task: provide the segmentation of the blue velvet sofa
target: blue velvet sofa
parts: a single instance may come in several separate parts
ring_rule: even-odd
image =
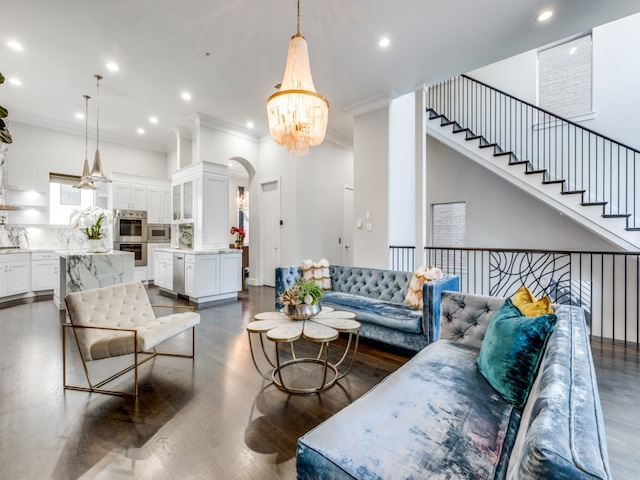
[[[599,397],[583,310],[576,306],[561,306],[556,309],[557,322],[550,337],[535,380],[524,407],[520,409],[505,401],[480,373],[476,362],[488,324],[504,299],[444,291],[441,303],[441,339],[431,344],[369,392],[300,438],[297,453],[297,478],[301,480],[322,479],[518,479],[611,479]]]
[[[440,279],[425,283],[423,287],[423,306],[421,310],[406,306],[404,302],[413,273],[398,271],[335,265],[329,267],[332,286],[332,290],[325,290],[322,304],[336,309],[356,313],[356,318],[361,324],[360,336],[403,348],[418,351],[439,337],[439,322],[432,319],[439,319],[440,295],[443,290],[458,291],[460,287],[459,276],[445,276]],[[283,308],[278,299],[281,293],[292,286],[302,275],[300,266],[276,267],[275,309]]]

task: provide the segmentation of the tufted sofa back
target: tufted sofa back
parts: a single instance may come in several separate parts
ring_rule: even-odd
[[[490,321],[495,313],[505,303],[503,298],[492,297],[449,291],[444,291],[441,296],[440,315],[440,338],[469,345],[479,349],[480,348]]]
[[[340,292],[354,294],[366,297],[388,301],[400,304],[404,302],[413,273],[397,271],[347,266],[330,266],[330,273],[332,284],[332,290]]]

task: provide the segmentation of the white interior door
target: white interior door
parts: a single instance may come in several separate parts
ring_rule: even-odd
[[[261,252],[262,266],[261,270],[262,284],[265,285],[275,287],[275,268],[279,266],[280,258],[280,241],[279,237],[280,227],[280,201],[279,180],[266,181],[261,183],[261,193],[260,210]]]
[[[347,266],[353,266],[353,256],[352,252],[353,240],[354,218],[353,219],[354,201],[354,191],[353,186],[345,185],[343,199],[343,220],[342,249],[342,265]]]

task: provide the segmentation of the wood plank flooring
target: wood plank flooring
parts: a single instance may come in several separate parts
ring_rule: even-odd
[[[196,334],[196,360],[158,357],[141,368],[141,393],[139,401],[62,389],[61,323],[64,319],[48,299],[0,309],[0,478],[4,480],[31,479],[226,479],[294,479],[297,438],[369,390],[410,358],[410,353],[363,341],[353,371],[336,386],[318,395],[287,395],[259,377],[252,363],[245,327],[256,313],[273,309],[274,289],[266,287],[249,287],[237,300],[199,308],[202,320]],[[637,478],[640,462],[636,449],[640,436],[640,357],[636,348],[592,341],[604,414],[612,472],[617,480]],[[80,383],[82,371],[78,358],[72,359],[68,374]],[[149,288],[153,303],[175,303],[175,298],[159,295],[156,287]],[[191,338],[183,334],[168,346],[178,349],[186,348]],[[133,380],[132,374],[116,384],[121,388],[130,388]],[[107,370],[96,363],[91,373],[101,374]],[[300,344],[299,349],[312,351],[314,345]],[[119,359],[108,366],[115,369],[122,363]]]

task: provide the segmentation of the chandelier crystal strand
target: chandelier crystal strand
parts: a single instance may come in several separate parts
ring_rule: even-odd
[[[329,103],[324,97],[316,92],[312,79],[307,45],[305,37],[300,34],[300,1],[298,0],[297,33],[291,38],[284,75],[279,91],[270,96],[267,103],[269,125],[271,136],[276,143],[286,147],[292,155],[303,156],[307,154],[310,146],[319,145],[324,140],[328,121]]]
[[[88,179],[90,174],[89,170],[88,153],[88,102],[90,98],[88,95],[84,95],[85,101],[85,156],[82,175],[81,179],[79,183],[73,186],[74,188],[96,190],[98,189],[91,180]]]

